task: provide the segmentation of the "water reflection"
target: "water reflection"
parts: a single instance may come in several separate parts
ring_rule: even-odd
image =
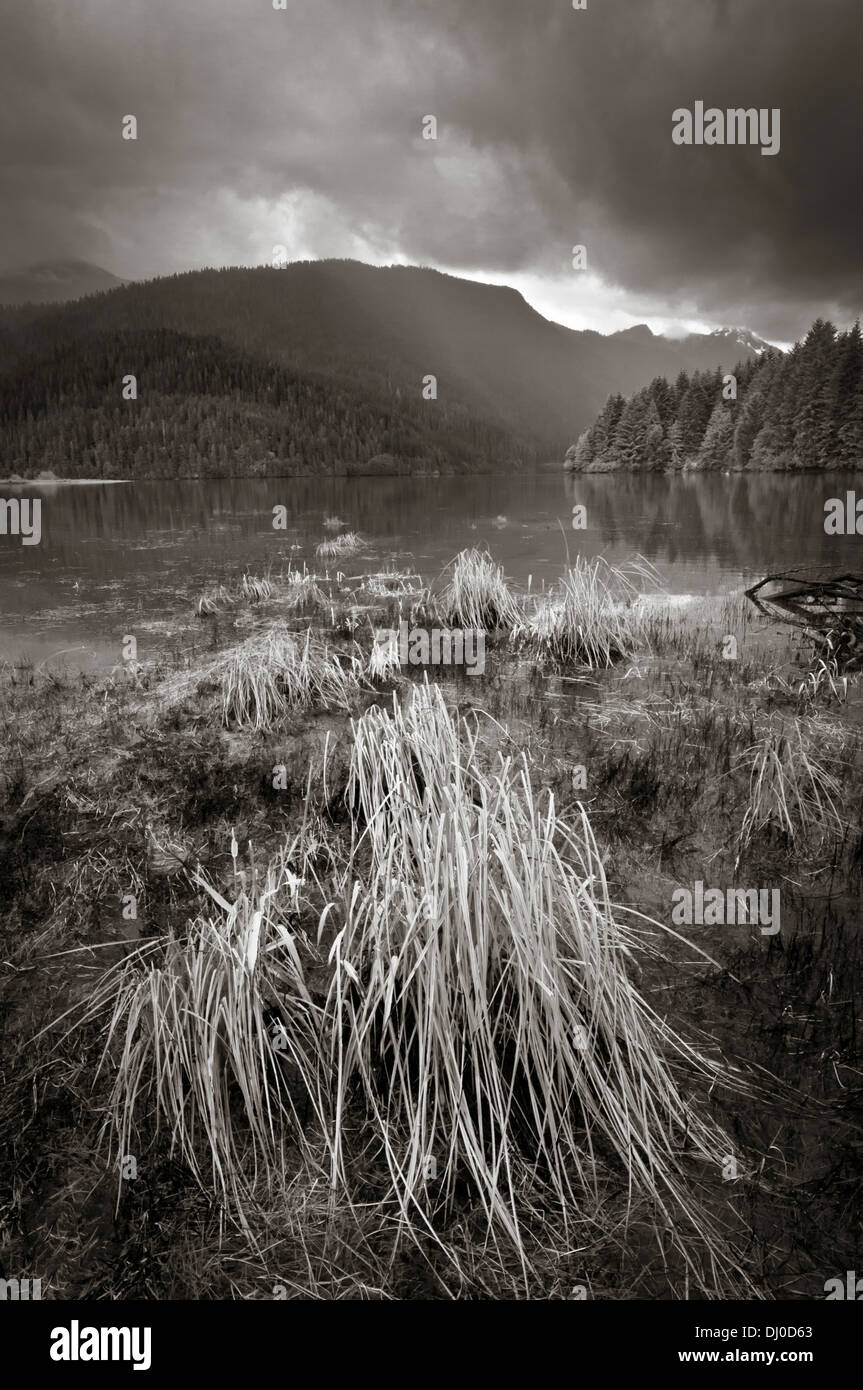
[[[0,643],[6,660],[27,652],[38,659],[51,650],[80,645],[98,665],[107,649],[116,660],[116,642],[131,623],[160,623],[208,583],[250,572],[278,571],[290,561],[312,563],[324,516],[335,515],[369,539],[369,552],[351,564],[351,572],[393,559],[433,577],[463,546],[486,543],[516,582],[553,583],[570,552],[624,560],[638,551],[659,567],[672,591],[708,593],[739,587],[769,571],[807,564],[835,572],[856,567],[860,538],[827,536],[823,530],[824,502],[853,485],[854,479],[831,475],[695,475],[675,477],[621,474],[580,477],[549,471],[534,474],[448,478],[350,478],[163,481],[75,487],[26,485],[25,495],[42,497],[42,541],[38,547],[23,547],[16,536],[0,536]],[[588,529],[574,532],[569,521],[576,501],[587,507]],[[273,507],[287,507],[288,530],[273,530]]]

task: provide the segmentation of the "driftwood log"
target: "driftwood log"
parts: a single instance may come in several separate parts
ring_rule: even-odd
[[[764,615],[800,626],[815,646],[817,654],[828,660],[833,658],[841,671],[863,668],[863,575],[845,574],[826,579],[816,579],[791,573],[767,576],[744,593]]]

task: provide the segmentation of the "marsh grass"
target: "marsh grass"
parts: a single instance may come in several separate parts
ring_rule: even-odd
[[[282,596],[284,603],[288,610],[294,613],[324,612],[330,603],[330,598],[320,585],[318,576],[304,568],[300,570],[290,566],[284,580],[285,586]]]
[[[357,553],[366,544],[358,532],[346,532],[322,541],[316,546],[316,555],[323,560],[334,560],[343,558]]]
[[[350,709],[352,699],[360,692],[360,658],[344,656],[313,635],[311,627],[300,635],[281,625],[254,635],[228,653],[219,672],[223,724],[269,731],[291,710],[317,708]]]
[[[437,615],[445,626],[454,628],[492,630],[501,628],[510,629],[519,621],[519,607],[507,583],[502,566],[496,565],[488,551],[468,549],[459,553],[448,568],[449,577],[445,586],[436,599],[434,606]]]
[[[752,603],[743,595],[732,593],[714,596],[649,592],[660,577],[650,568],[650,585],[632,602],[639,612],[648,646],[655,658],[676,657],[698,664],[714,661],[721,655],[724,639],[729,635],[735,636],[740,649],[744,649],[752,632]]]
[[[718,1069],[684,1042],[636,991],[626,965],[644,933],[610,902],[602,860],[583,808],[571,826],[558,816],[553,799],[536,798],[526,762],[501,757],[488,772],[482,768],[478,729],[450,717],[439,688],[422,685],[407,706],[394,699],[391,715],[373,707],[357,722],[348,794],[359,828],[355,855],[369,855],[368,868],[352,882],[344,923],[329,953],[334,972],[327,1003],[336,1091],[333,1161],[337,1176],[345,1159],[347,1109],[358,1088],[379,1140],[403,1220],[432,1230],[437,1209],[451,1207],[464,1181],[476,1196],[492,1230],[523,1247],[522,1224],[534,1190],[566,1212],[601,1214],[601,1165],[615,1155],[632,1186],[675,1229],[694,1274],[686,1243],[703,1239],[717,1255],[721,1244],[680,1176],[683,1153],[715,1166],[729,1141],[683,1097],[674,1074],[678,1063],[705,1082],[719,1079]]]
[[[841,703],[848,701],[849,679],[847,675],[840,675],[838,662],[835,655],[826,660],[822,658],[815,662],[804,681],[798,685],[798,695],[801,700],[815,704],[821,701],[826,703],[833,699]]]
[[[757,835],[772,827],[784,835],[792,846],[804,841],[819,847],[832,838],[841,837],[844,831],[843,820],[837,805],[841,788],[838,780],[809,750],[800,721],[795,720],[790,730],[782,726],[768,731],[736,758],[736,766],[750,773],[748,801],[738,834],[738,857]]]
[[[307,757],[318,779],[321,760],[305,740],[306,718],[274,743],[217,728],[224,653],[170,675],[196,698],[182,707],[88,675],[57,691],[42,671],[0,668],[5,757],[0,779],[10,845],[4,953],[3,1184],[8,1226],[62,1194],[64,1219],[85,1253],[64,1266],[66,1234],[53,1220],[27,1232],[26,1260],[56,1271],[57,1297],[98,1286],[107,1297],[261,1297],[282,1281],[299,1297],[566,1297],[574,1280],[607,1298],[750,1292],[715,1229],[739,1229],[761,1289],[808,1297],[812,1286],[792,1271],[853,1266],[847,1207],[857,1133],[839,1150],[831,1115],[847,1116],[859,1065],[853,980],[858,967],[859,835],[804,868],[781,951],[715,945],[722,968],[690,970],[692,950],[616,899],[661,918],[669,872],[682,882],[701,875],[707,855],[733,854],[758,756],[765,773],[751,806],[774,804],[773,822],[752,823],[751,866],[774,871],[787,846],[764,832],[790,815],[801,855],[819,838],[818,805],[801,764],[796,773],[809,820],[791,789],[792,726],[770,772],[764,744],[779,737],[777,702],[797,713],[808,765],[842,776],[828,792],[834,808],[860,807],[859,699],[853,678],[845,702],[815,719],[795,694],[802,673],[788,655],[779,692],[763,689],[713,653],[718,634],[736,631],[722,607],[707,630],[697,604],[662,617],[644,680],[617,672],[541,671],[520,694],[510,680],[482,682],[480,698],[509,726],[509,737],[484,717],[455,720],[440,698],[408,683],[391,709],[358,720],[350,770],[341,717],[334,752],[323,749],[323,800],[298,794]],[[765,1139],[767,1103],[732,1092],[736,1143],[711,1126],[698,1100],[723,1074],[690,1046],[737,1055],[745,1021],[747,1062],[775,1096]],[[152,876],[140,828],[156,786],[169,788],[157,820],[160,842],[202,847],[213,879]],[[266,836],[269,871],[232,878],[226,856],[212,853],[236,817]],[[290,821],[252,779],[235,804],[247,757],[292,765]],[[148,942],[104,941],[122,894],[147,894]],[[120,1221],[111,1229],[116,1157],[146,1152],[146,1181],[123,1185]],[[786,1101],[795,1087],[829,1102],[799,1126]],[[93,1026],[54,1049],[55,1024],[75,1007]],[[721,1182],[723,1158],[732,1151],[760,1162],[763,1179],[745,1161],[738,1184]],[[277,849],[301,814],[310,861]],[[93,1141],[110,1096],[111,1178]],[[569,786],[573,760],[589,767],[586,817]],[[779,682],[775,646],[753,657],[753,674]],[[205,1249],[187,1215],[194,1203],[214,1227]],[[140,1223],[158,1201],[162,1215],[148,1227],[146,1269],[140,1255]],[[133,954],[92,990],[103,963],[128,946]],[[393,591],[360,620],[372,623],[405,598]],[[65,1166],[69,1135],[88,1159]],[[282,718],[286,690],[275,680],[274,717]],[[108,1197],[104,1214],[89,1199],[99,1181]],[[281,931],[291,934],[299,975]]]
[[[367,670],[371,679],[384,683],[401,680],[401,670],[398,633],[391,629],[382,629],[379,634],[373,630],[373,638],[368,659]]]
[[[261,602],[271,597],[273,592],[273,586],[268,577],[255,577],[244,573],[239,585],[239,591],[243,599],[250,603],[256,603]]]
[[[212,587],[199,597],[196,607],[197,612],[199,616],[213,616],[233,606],[237,602],[236,594],[227,586],[221,583]]]
[[[230,902],[199,872],[198,883],[210,899],[212,910],[194,919],[183,942],[171,936],[144,944],[105,975],[90,1004],[88,1018],[109,1014],[102,1067],[113,1061],[114,1078],[106,1119],[116,1157],[140,1151],[139,1124],[144,1120],[156,1136],[162,1128],[199,1183],[220,1195],[242,1219],[251,1191],[263,1180],[265,1186],[285,1175],[286,1147],[306,1152],[305,1129],[317,1105],[318,1020],[305,980],[292,919],[297,907],[298,880],[283,860],[269,869],[263,883],[241,884]]]
[[[418,600],[429,593],[420,575],[405,571],[385,570],[363,576],[361,588],[376,598],[385,600],[409,598],[413,600]]]
[[[471,1249],[482,1247],[526,1289],[540,1279],[548,1253],[535,1237],[547,1209],[557,1241],[589,1228],[625,1244],[627,1212],[641,1224],[650,1211],[658,1234],[670,1231],[691,1283],[709,1293],[746,1283],[696,1196],[698,1169],[717,1172],[730,1143],[688,1093],[728,1080],[659,1016],[631,981],[635,953],[650,952],[661,926],[611,903],[601,855],[583,808],[564,820],[548,793],[534,791],[527,759],[493,752],[504,732],[485,717],[460,720],[450,714],[440,689],[425,682],[387,712],[375,706],[357,720],[345,793],[350,819],[346,860],[328,859],[325,882],[316,877],[320,856],[301,835],[258,875],[254,865],[223,891],[198,871],[202,905],[180,937],[173,932],[138,946],[89,993],[84,1019],[106,1029],[101,1068],[113,1074],[106,1124],[115,1160],[162,1136],[195,1177],[249,1232],[254,1209],[286,1191],[302,1167],[309,1186],[328,1178],[332,1204],[352,1210],[357,1169],[367,1172],[366,1199],[392,1214],[392,1251],[432,1249],[454,1270],[470,1258],[452,1244],[465,1210],[471,1211]],[[317,919],[317,941],[310,941],[302,922]]]
[[[214,616],[241,603],[256,604],[270,598],[273,593],[273,584],[267,576],[257,577],[244,573],[238,582],[228,585],[220,583],[208,589],[198,600],[196,608],[199,617]]]
[[[645,561],[636,561],[625,567],[613,566],[601,556],[588,559],[578,556],[555,587],[534,601],[533,609],[515,628],[513,635],[516,644],[532,647],[542,656],[561,663],[577,663],[592,669],[609,667],[621,657],[630,655],[645,636],[645,614],[633,605],[639,582],[656,582],[656,572]]]

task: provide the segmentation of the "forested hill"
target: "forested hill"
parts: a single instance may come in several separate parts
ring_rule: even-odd
[[[527,466],[535,458],[531,449],[499,428],[470,418],[463,409],[415,395],[402,400],[349,379],[316,378],[244,353],[217,339],[191,336],[167,330],[91,334],[42,358],[30,359],[7,372],[0,382],[0,473],[30,478],[45,470],[65,478],[196,477],[492,471]],[[130,375],[136,376],[137,399],[124,399],[121,384]]]
[[[124,287],[68,304],[0,309],[0,398],[3,424],[1,472],[28,475],[48,467],[67,476],[189,475],[193,473],[480,471],[524,466],[561,455],[569,441],[594,418],[610,391],[632,391],[659,373],[732,363],[742,352],[754,360],[761,346],[732,332],[667,341],[643,326],[612,335],[573,331],[542,318],[515,292],[413,267],[372,267],[349,261],[323,261],[268,268],[194,272]],[[121,400],[121,379],[130,374],[137,378],[137,401]],[[437,380],[437,399],[423,399],[423,380],[430,375]]]
[[[613,393],[595,422],[566,453],[566,465],[578,472],[685,469],[774,471],[816,469],[857,469],[863,461],[863,344],[859,324],[842,333],[827,321],[817,320],[804,340],[786,355],[773,351],[736,367],[736,398],[721,372],[680,373],[673,385],[660,377],[628,399]]]

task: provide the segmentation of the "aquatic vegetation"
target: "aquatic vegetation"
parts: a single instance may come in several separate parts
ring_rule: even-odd
[[[285,579],[286,586],[282,597],[287,608],[292,612],[319,612],[325,610],[330,604],[329,597],[319,584],[317,576],[305,569],[301,570],[289,566]]]
[[[364,546],[363,538],[357,532],[347,532],[321,542],[316,546],[316,553],[319,558],[325,560],[334,560],[343,558],[356,553]]]
[[[798,694],[802,698],[816,703],[822,696],[828,701],[831,697],[841,702],[847,701],[849,681],[848,676],[840,676],[838,660],[832,656],[829,660],[821,659],[813,666],[805,680],[798,687]]]
[[[560,662],[574,662],[592,668],[607,667],[620,657],[631,654],[644,635],[644,613],[632,605],[639,580],[653,580],[656,572],[644,562],[635,562],[626,568],[614,566],[601,557],[587,559],[579,556],[553,590],[535,600],[533,609],[517,627],[513,635],[516,642],[534,647],[539,654]]]
[[[519,607],[507,584],[502,567],[496,564],[487,550],[467,549],[460,552],[448,568],[450,572],[448,582],[435,601],[437,614],[445,626],[480,629],[512,628],[519,620]]]
[[[261,1194],[282,1192],[301,1160],[311,1183],[328,1168],[330,1185],[346,1196],[357,1142],[379,1153],[400,1213],[402,1242],[433,1236],[449,1261],[459,1257],[435,1232],[451,1218],[466,1183],[492,1243],[509,1243],[527,1280],[533,1256],[526,1229],[548,1208],[564,1232],[582,1221],[607,1227],[608,1177],[614,1169],[674,1239],[694,1285],[713,1292],[718,1270],[736,1288],[746,1282],[681,1170],[684,1153],[716,1167],[730,1142],[682,1088],[730,1082],[715,1062],[696,1052],[646,1001],[629,976],[635,950],[655,951],[645,933],[664,929],[611,902],[601,856],[585,811],[566,821],[546,794],[534,791],[528,761],[490,753],[494,721],[459,720],[448,712],[441,690],[425,683],[388,712],[374,706],[356,721],[345,797],[352,821],[351,849],[342,867],[330,862],[337,890],[319,914],[318,942],[328,933],[327,992],[313,994],[305,962],[314,951],[300,924],[306,893],[321,890],[301,834],[260,873],[234,873],[233,886],[220,891],[200,871],[194,876],[208,903],[181,934],[146,941],[105,974],[88,999],[83,1018],[106,1027],[101,1069],[114,1071],[104,1127],[116,1156],[139,1150],[145,1130],[162,1131],[201,1187],[217,1196],[245,1224]]]
[[[225,585],[221,583],[207,590],[198,600],[196,610],[199,616],[212,616],[236,604],[236,595]]]
[[[361,588],[377,598],[385,599],[402,598],[418,599],[428,592],[420,575],[396,570],[385,570],[363,576]]]
[[[575,1279],[600,1298],[753,1294],[729,1241],[766,1295],[787,1287],[786,1230],[802,1231],[795,1268],[853,1267],[845,1166],[831,1166],[836,1132],[812,1111],[796,1121],[787,1094],[847,1102],[860,1066],[854,995],[845,983],[859,974],[859,813],[863,764],[857,685],[826,658],[802,687],[798,645],[745,626],[737,596],[654,602],[630,567],[621,586],[598,561],[599,599],[590,607],[590,579],[517,600],[516,650],[501,642],[492,678],[444,686],[461,707],[491,710],[459,719],[440,690],[400,678],[397,646],[361,634],[397,625],[428,594],[419,576],[393,569],[329,579],[292,567],[273,581],[271,609],[243,611],[237,583],[224,589],[254,636],[221,651],[222,623],[202,637],[191,615],[151,694],[124,669],[113,679],[0,664],[1,802],[16,860],[10,860],[3,954],[9,968],[0,1109],[18,1146],[1,1177],[38,1171],[42,1149],[83,1156],[56,1169],[63,1221],[35,1232],[35,1252],[64,1292],[76,1287],[64,1233],[74,1221],[84,1248],[98,1227],[85,1198],[105,1176],[98,1126],[111,1136],[111,1159],[141,1153],[164,1219],[152,1228],[154,1296],[254,1297],[280,1280],[298,1297],[566,1297]],[[769,952],[742,933],[698,937],[716,959],[670,933],[669,884],[711,879],[730,894],[744,846],[748,883],[783,884],[782,932]],[[595,644],[590,666],[542,666],[528,624],[546,604],[571,609],[572,624],[553,627],[565,650],[579,652],[580,634],[627,622],[631,649],[615,669]],[[137,1229],[105,1253],[104,1289],[121,1298],[146,1288],[133,1261]],[[740,987],[759,993],[746,1018],[748,1090],[718,1059],[740,1054]],[[146,938],[116,911],[128,893],[146,903]],[[398,683],[398,698],[363,714],[374,681]],[[718,638],[737,632],[746,663],[722,660]],[[779,1180],[788,1223],[762,1195]],[[57,1044],[71,1017],[83,1020],[72,1047]],[[816,1154],[824,1185],[805,1183]],[[60,1087],[70,1098],[66,1115],[51,1100]],[[736,1153],[740,1183],[723,1170]]]
[[[358,658],[345,658],[312,635],[312,628],[300,635],[283,626],[277,626],[262,633],[257,633],[227,654],[218,673],[221,692],[222,719],[224,723],[261,730],[271,729],[291,710],[323,707],[349,709],[352,700],[360,690]]]
[[[791,844],[806,838],[818,844],[843,833],[843,821],[837,806],[840,790],[838,780],[807,748],[800,722],[795,720],[790,732],[781,726],[766,733],[739,756],[735,766],[749,771],[749,799],[738,834],[738,851],[746,848],[757,834],[770,826],[786,835]]]
[[[401,678],[401,670],[398,635],[394,630],[385,629],[380,633],[375,633],[369,655],[367,669],[370,678],[382,682],[391,682]]]
[[[329,954],[334,971],[327,1004],[337,1099],[333,1162],[337,1175],[344,1160],[350,1099],[359,1091],[379,1140],[403,1218],[407,1223],[428,1223],[436,1202],[452,1203],[458,1182],[467,1174],[490,1224],[522,1247],[518,1210],[525,1210],[532,1181],[563,1209],[601,1211],[597,1153],[611,1150],[659,1213],[683,1212],[691,1235],[721,1245],[680,1176],[680,1145],[716,1164],[728,1141],[683,1098],[673,1071],[679,1062],[704,1079],[718,1080],[717,1066],[696,1053],[649,1007],[629,978],[627,962],[641,935],[610,902],[601,856],[585,811],[570,825],[532,787],[528,764],[502,757],[487,771],[482,764],[478,727],[450,716],[439,688],[422,685],[408,705],[394,697],[391,714],[372,707],[356,724],[347,799],[363,828],[358,849],[371,860],[363,875],[349,874],[345,920]],[[435,1159],[436,1182],[428,1184],[429,1159]]]
[[[194,919],[183,942],[171,937],[145,943],[104,976],[88,1008],[91,1016],[109,1013],[102,1067],[114,1056],[114,1078],[104,1123],[120,1156],[138,1150],[137,1124],[145,1118],[157,1131],[164,1125],[176,1149],[199,1183],[229,1200],[241,1219],[249,1194],[261,1170],[272,1177],[283,1164],[285,1132],[304,1150],[304,1133],[288,1079],[304,1081],[303,1101],[314,1109],[319,1048],[317,1013],[305,982],[293,924],[299,883],[283,859],[269,868],[263,883],[240,884],[230,902],[200,873],[197,880],[211,900],[212,910]],[[209,1182],[201,1170],[202,1149],[209,1159]],[[241,1116],[232,1096],[242,1099]]]
[[[271,597],[273,591],[273,587],[269,579],[265,577],[257,578],[244,573],[239,585],[239,593],[247,602],[254,603],[260,602]]]
[[[271,597],[274,589],[268,577],[255,577],[244,573],[242,577],[236,584],[228,585],[221,583],[211,587],[197,600],[196,611],[200,617],[213,616],[242,602],[255,604]]]

